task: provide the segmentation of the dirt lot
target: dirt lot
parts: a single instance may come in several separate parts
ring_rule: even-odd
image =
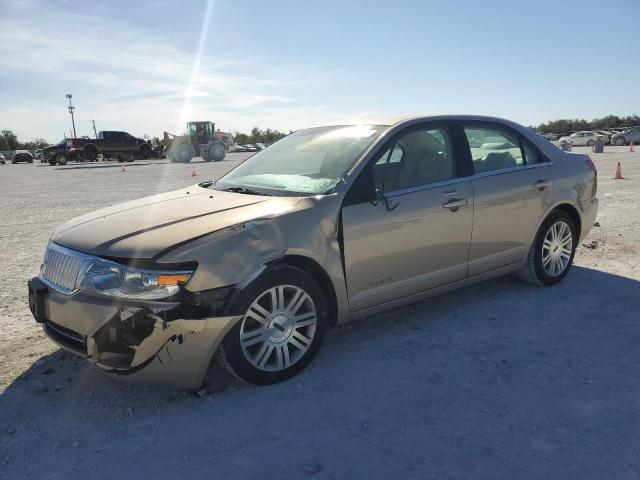
[[[592,155],[599,169],[600,223],[581,244],[573,270],[562,284],[549,289],[526,286],[510,275],[341,327],[329,334],[317,359],[299,376],[283,384],[258,388],[240,383],[213,365],[208,376],[209,394],[199,396],[185,391],[128,385],[105,378],[87,364],[62,353],[46,339],[32,319],[26,303],[26,280],[37,273],[50,232],[64,220],[106,205],[188,185],[221,174],[243,158],[239,153],[218,164],[174,165],[161,161],[135,162],[121,172],[118,164],[73,164],[63,168],[40,165],[0,165],[0,264],[5,284],[0,291],[0,478],[112,478],[122,475],[133,478],[202,476],[218,478],[526,478],[640,478],[640,154],[609,146],[606,154]],[[611,180],[617,161],[621,161],[626,180]]]

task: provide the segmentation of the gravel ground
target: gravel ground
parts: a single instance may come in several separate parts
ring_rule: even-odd
[[[44,337],[30,315],[26,301],[26,280],[37,272],[51,230],[65,220],[106,205],[188,185],[221,174],[247,156],[232,154],[222,163],[168,164],[164,161],[134,162],[121,172],[119,164],[73,164],[62,168],[43,165],[0,165],[0,264],[6,285],[0,291],[0,478],[112,478],[121,474],[133,478],[164,477],[267,478],[505,478],[640,478],[640,208],[640,155],[621,147],[608,147],[605,154],[591,155],[599,169],[600,212],[597,225],[579,247],[574,268],[562,284],[550,289],[527,286],[510,275],[334,329],[328,336],[316,360],[300,376],[279,385],[258,388],[235,381],[213,364],[208,375],[209,390],[198,395],[185,391],[129,385],[105,378],[87,364],[63,353]],[[621,161],[626,180],[611,180],[617,161]]]

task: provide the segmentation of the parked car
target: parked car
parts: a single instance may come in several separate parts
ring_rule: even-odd
[[[0,164],[3,164],[3,166],[6,162],[6,160],[3,154],[1,152],[0,154]]]
[[[514,271],[525,281],[540,286],[554,286],[569,273],[577,244],[590,232],[598,210],[596,168],[587,155],[563,152],[527,128],[507,120],[476,116],[417,117],[398,122],[330,126],[299,130],[245,161],[220,179],[110,207],[66,222],[52,234],[39,275],[29,281],[29,304],[34,316],[54,343],[85,358],[112,377],[198,388],[214,354],[221,364],[243,380],[257,384],[274,383],[294,376],[314,358],[328,327]]]
[[[581,131],[573,133],[568,136],[561,137],[559,140],[560,144],[565,143],[569,143],[575,146],[591,146],[594,144],[596,135],[594,132],[588,131]]]
[[[557,140],[557,135],[552,133],[539,133],[539,135],[546,139],[550,141],[554,141]]]
[[[153,148],[150,141],[135,137],[126,132],[114,131],[99,131],[97,139],[83,138],[72,138],[64,139],[58,143],[44,148],[43,153],[50,165],[65,165],[69,160],[82,161],[96,161],[99,155],[116,158],[122,161],[133,161],[137,158],[146,159],[153,155]]]
[[[33,157],[29,151],[25,150],[16,150],[12,158],[12,164],[14,164],[22,162],[27,163],[33,163]]]
[[[266,146],[264,144],[260,143],[256,143],[255,146],[259,149],[257,150],[262,150],[266,148]]]
[[[611,136],[611,143],[614,145],[628,145],[632,142],[636,145],[640,144],[640,126],[636,126],[629,129],[623,132],[617,133]]]
[[[34,158],[41,161],[41,163],[46,163],[46,159],[44,157],[43,153],[43,149],[36,149],[34,152]]]
[[[248,144],[243,146],[248,152],[256,152],[259,150],[258,147],[253,144]]]
[[[599,131],[595,131],[596,136],[599,135],[603,136],[605,139],[605,144],[608,145],[610,144],[610,140],[614,132],[609,131],[605,130],[601,130]]]

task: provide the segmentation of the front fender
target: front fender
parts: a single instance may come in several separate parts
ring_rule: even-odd
[[[340,244],[338,237],[341,195],[331,195],[322,197],[304,198],[294,209],[266,218],[252,220],[223,229],[174,248],[156,260],[160,263],[198,262],[198,266],[185,288],[194,292],[224,287],[245,285],[261,273],[267,264],[279,261],[288,256],[306,257],[314,261],[328,274],[340,306],[345,305],[346,289]],[[344,317],[340,308],[338,322]]]

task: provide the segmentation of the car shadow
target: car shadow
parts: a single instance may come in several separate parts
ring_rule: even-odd
[[[57,170],[66,170],[89,169],[104,169],[115,168],[120,169],[124,164],[125,168],[138,167],[154,165],[161,165],[167,162],[147,162],[143,163],[139,162],[128,162],[122,163],[118,162],[118,163],[108,163],[103,164],[99,163],[89,164],[74,165],[70,165],[62,166],[56,165],[54,169]]]
[[[597,469],[625,464],[621,456],[640,448],[640,437],[633,431],[637,422],[636,404],[640,395],[638,342],[640,338],[640,281],[588,268],[575,266],[564,281],[552,288],[531,287],[508,275],[331,329],[316,360],[295,378],[277,385],[257,387],[236,380],[214,362],[206,376],[208,387],[197,392],[131,384],[106,378],[83,360],[60,351],[40,358],[10,384],[0,397],[0,425],[5,425],[17,448],[38,434],[39,442],[60,441],[58,430],[72,430],[77,443],[65,442],[46,460],[65,471],[64,454],[85,455],[100,463],[93,450],[104,451],[107,437],[118,438],[119,461],[138,461],[146,455],[145,446],[154,447],[147,459],[158,459],[157,451],[170,451],[174,441],[205,438],[240,457],[266,438],[283,443],[307,461],[302,445],[285,443],[282,424],[289,428],[286,438],[316,438],[325,450],[318,455],[327,469],[345,451],[363,441],[381,455],[370,460],[384,472],[392,471],[382,458],[401,458],[415,467],[418,458],[429,458],[429,467],[442,474],[455,470],[459,457],[502,472],[506,469],[517,478],[523,471],[508,463],[519,455],[526,456],[543,472],[550,449],[559,444],[573,465],[591,466],[591,453],[610,443],[618,449],[602,454],[608,461]],[[285,461],[272,457],[265,468]],[[237,472],[254,464],[249,460]]]

